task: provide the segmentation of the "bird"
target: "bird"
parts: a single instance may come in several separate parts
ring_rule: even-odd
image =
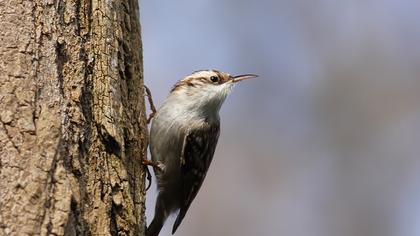
[[[184,218],[192,202],[196,196],[205,178],[208,169],[213,158],[220,132],[220,122],[219,111],[226,98],[236,84],[241,81],[257,77],[253,74],[245,74],[233,76],[227,73],[216,70],[199,70],[178,81],[173,87],[161,106],[153,116],[150,133],[150,149],[157,185],[158,195],[156,200],[154,218],[146,229],[146,236],[158,236],[169,214],[178,213],[172,229],[172,234],[174,234]]]

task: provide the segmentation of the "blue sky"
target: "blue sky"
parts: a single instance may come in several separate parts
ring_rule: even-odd
[[[420,33],[419,2],[406,0],[359,1],[301,0],[224,1],[220,0],[172,1],[140,1],[143,44],[145,82],[153,92],[155,103],[160,104],[176,81],[198,69],[214,68],[234,74],[255,73],[261,75],[258,80],[244,82],[236,87],[221,110],[222,130],[214,161],[205,182],[177,234],[182,235],[317,235],[416,236],[420,234],[420,185],[420,162],[418,141],[420,137],[420,67]],[[149,221],[153,214],[154,191],[150,189],[147,204],[147,216]],[[165,226],[163,235],[170,235],[172,219]]]

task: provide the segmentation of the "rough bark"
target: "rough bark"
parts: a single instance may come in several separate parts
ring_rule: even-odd
[[[19,1],[0,1],[0,206],[0,235],[143,235],[145,226],[144,211],[144,173],[141,163],[147,144],[147,131],[144,100],[142,56],[138,4],[137,0],[23,0]]]

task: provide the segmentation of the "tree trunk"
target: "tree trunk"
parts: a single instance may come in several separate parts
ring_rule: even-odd
[[[147,141],[147,130],[144,99],[142,58],[138,4],[137,0],[24,0],[20,1],[0,1],[0,195],[0,235],[144,235],[145,222],[144,211],[145,194],[144,187],[144,170],[140,161],[146,155]]]

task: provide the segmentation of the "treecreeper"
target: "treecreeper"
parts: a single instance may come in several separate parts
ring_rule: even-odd
[[[155,206],[154,218],[146,230],[146,236],[157,236],[161,230],[166,220],[171,213],[178,213],[172,229],[172,235],[177,230],[202,184],[213,157],[220,131],[220,123],[219,110],[234,86],[241,81],[257,77],[256,75],[248,74],[233,76],[229,74],[215,70],[201,70],[193,73],[177,82],[162,105],[153,116],[150,134],[150,141],[151,161],[147,163],[153,166],[157,182],[158,194]]]

